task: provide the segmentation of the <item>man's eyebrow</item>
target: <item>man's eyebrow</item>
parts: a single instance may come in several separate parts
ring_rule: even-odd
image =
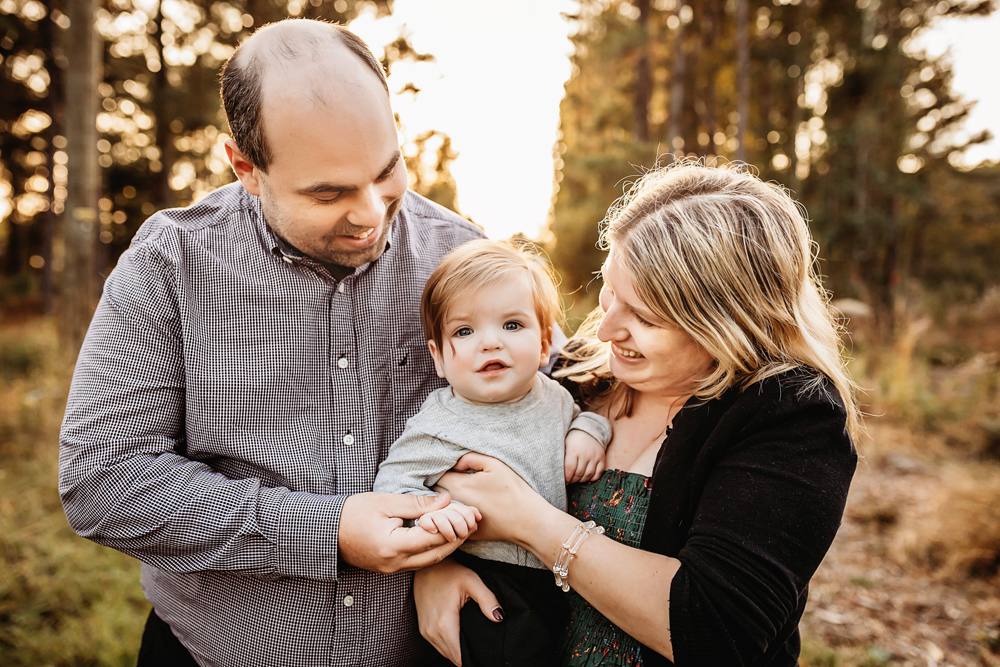
[[[379,178],[383,178],[392,172],[395,168],[397,164],[401,157],[401,151],[397,149],[397,150],[392,157],[386,167],[379,176]]]
[[[318,183],[302,188],[299,192],[303,194],[310,194],[337,193],[356,190],[358,186],[352,185],[343,185],[332,183]],[[385,168],[376,178],[376,180],[383,179],[394,170],[402,155],[398,148]]]

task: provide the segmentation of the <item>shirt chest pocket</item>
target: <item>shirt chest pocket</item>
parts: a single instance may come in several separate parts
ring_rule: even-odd
[[[402,433],[406,421],[417,412],[428,395],[433,391],[446,385],[445,381],[437,377],[432,358],[426,344],[412,344],[403,346],[394,352],[390,374],[393,418],[389,434],[389,443],[394,442]]]

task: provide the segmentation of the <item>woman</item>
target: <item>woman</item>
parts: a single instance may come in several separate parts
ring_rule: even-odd
[[[813,270],[814,258],[807,226],[797,206],[780,187],[764,183],[741,167],[712,167],[686,162],[647,173],[609,213],[601,236],[608,253],[599,310],[569,345],[564,376],[578,383],[593,409],[613,419],[614,437],[607,450],[607,470],[599,481],[571,490],[571,515],[549,506],[504,465],[487,457],[467,454],[458,467],[481,471],[475,475],[447,474],[439,484],[456,499],[478,508],[484,516],[475,538],[511,541],[557,567],[579,598],[570,599],[574,609],[565,644],[564,664],[798,665],[798,623],[806,603],[808,584],[838,530],[857,457],[850,437],[861,427],[852,384],[840,357],[837,327]],[[489,614],[495,599],[457,565],[447,562],[417,573],[415,591],[423,635],[457,665],[457,610],[470,596]],[[588,518],[608,529],[604,535],[580,527]]]

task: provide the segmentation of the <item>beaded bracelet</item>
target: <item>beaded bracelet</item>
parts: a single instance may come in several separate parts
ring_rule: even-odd
[[[555,576],[555,584],[565,592],[571,590],[568,581],[568,569],[571,561],[576,555],[578,550],[586,538],[590,536],[592,532],[598,534],[603,534],[606,530],[592,521],[578,524],[571,536],[563,543],[561,552],[552,570]]]

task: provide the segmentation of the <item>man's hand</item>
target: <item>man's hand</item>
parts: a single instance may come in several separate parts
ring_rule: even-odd
[[[577,429],[572,429],[567,434],[565,441],[565,480],[567,484],[585,481],[597,481],[605,469],[605,451],[598,441],[585,432]]]
[[[438,533],[442,535],[450,542],[459,539],[463,540],[477,529],[477,522],[482,520],[482,516],[477,509],[453,501],[449,506],[423,514],[419,519],[419,526],[430,533]]]
[[[453,663],[461,667],[460,626],[460,611],[469,599],[475,600],[486,617],[495,622],[503,621],[503,612],[496,598],[475,572],[456,563],[451,559],[447,559],[439,564],[419,571],[414,578],[414,597],[417,609],[419,629],[422,635],[436,650]]]
[[[362,493],[348,496],[343,504],[338,533],[338,549],[341,559],[351,565],[383,574],[419,569],[439,562],[463,543],[463,539],[449,540],[441,534],[433,534],[421,528],[403,528],[403,519],[415,519],[429,512],[442,509],[450,503],[448,492],[433,496],[406,494]]]

